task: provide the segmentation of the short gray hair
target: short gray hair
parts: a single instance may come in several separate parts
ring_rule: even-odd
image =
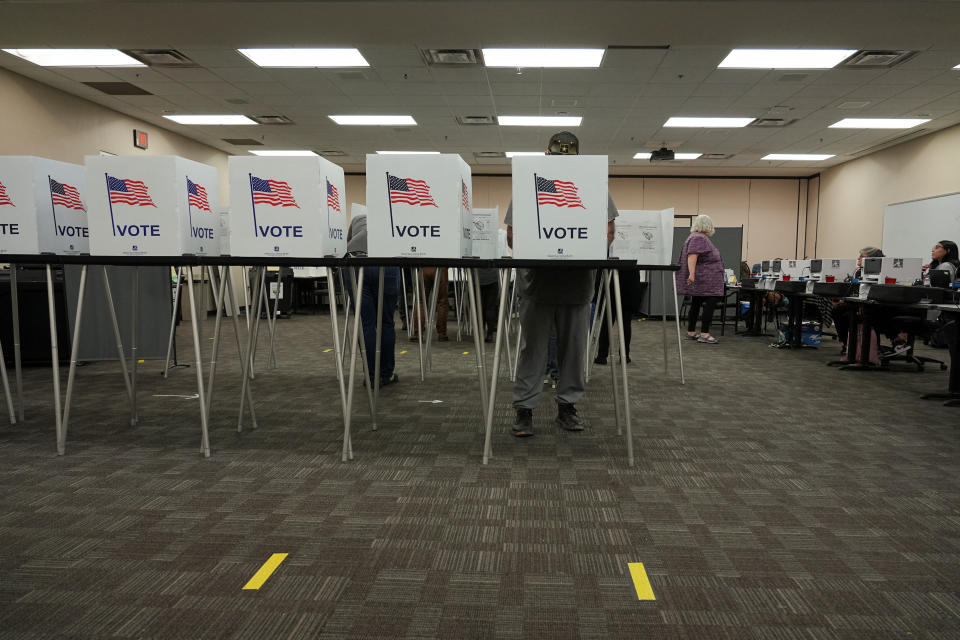
[[[700,213],[694,220],[691,226],[691,233],[698,232],[703,233],[708,236],[714,235],[715,231],[714,225],[712,219],[708,216]]]
[[[883,252],[878,248],[870,246],[867,246],[860,249],[860,255],[867,257],[883,257]]]

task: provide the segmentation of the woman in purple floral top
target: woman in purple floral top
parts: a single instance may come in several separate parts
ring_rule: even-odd
[[[709,330],[714,310],[724,291],[724,267],[719,251],[708,238],[714,234],[714,226],[712,220],[707,215],[698,215],[691,226],[691,232],[680,253],[679,264],[680,269],[676,275],[677,292],[692,297],[688,322],[688,337],[702,343],[713,344],[717,343],[717,339],[709,334]],[[696,320],[702,309],[701,332],[696,332]]]

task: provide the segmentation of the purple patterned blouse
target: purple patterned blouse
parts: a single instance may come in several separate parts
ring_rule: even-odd
[[[681,250],[679,262],[680,269],[676,274],[677,292],[682,295],[699,296],[722,296],[724,288],[724,268],[721,256],[718,250],[704,233],[694,232],[689,235]],[[698,254],[695,275],[695,281],[691,286],[687,282],[689,272],[687,260],[689,254]]]

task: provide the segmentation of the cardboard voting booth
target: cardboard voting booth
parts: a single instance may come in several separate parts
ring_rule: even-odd
[[[320,258],[331,256],[342,256],[346,248],[346,201],[342,168],[320,157],[256,157],[235,156],[229,158],[229,171],[231,214],[231,251],[233,256],[262,257],[297,257]]]
[[[660,210],[621,210],[615,224],[616,229],[614,239],[610,247],[610,256],[623,259],[636,260],[638,264],[659,265],[671,265],[672,259],[674,208]]]
[[[230,245],[229,222],[229,209],[226,207],[220,207],[218,211],[218,229],[217,234],[219,242],[219,251],[220,255],[227,256],[231,255]]]
[[[607,156],[555,156],[515,157],[513,161],[513,256],[518,259],[588,259],[601,260],[607,258],[608,162]]]
[[[84,254],[89,252],[89,236],[86,198],[83,166],[30,156],[0,156],[0,254]]]
[[[219,180],[217,171],[214,167],[175,156],[130,157],[126,156],[86,156],[85,181],[89,203],[90,255],[170,256],[189,255],[219,255],[219,215]]]
[[[474,256],[481,259],[493,259],[501,257],[498,253],[499,230],[499,207],[489,209],[478,208],[473,210],[473,216],[471,232],[472,251]]]
[[[472,182],[470,168],[458,154],[423,155],[367,155],[366,202],[368,213],[368,248],[370,257],[403,257],[456,258],[472,256],[471,229],[473,225],[472,204]]]

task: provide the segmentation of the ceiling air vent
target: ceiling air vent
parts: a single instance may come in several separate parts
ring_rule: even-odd
[[[701,155],[697,160],[724,160],[732,158],[734,154],[711,153],[707,153]]]
[[[249,116],[259,124],[266,125],[284,125],[293,124],[293,121],[287,117],[282,115],[260,115],[256,116]]]
[[[84,82],[85,85],[109,95],[124,95],[128,96],[135,95],[153,95],[153,94],[132,84],[125,82]]]
[[[344,151],[337,149],[325,149],[321,150],[317,150],[318,154],[325,157],[338,157],[347,155]]]
[[[146,65],[152,67],[175,68],[191,68],[199,65],[180,52],[172,49],[143,49],[141,50],[124,50],[125,53],[135,58]]]
[[[747,126],[756,127],[784,127],[796,121],[795,119],[773,118],[757,118]]]
[[[483,115],[465,115],[463,116],[457,116],[457,121],[463,125],[490,125],[494,124],[493,116]]]
[[[890,68],[903,62],[917,53],[916,51],[906,50],[861,50],[856,53],[837,66],[836,68],[855,69],[869,69]]]
[[[474,152],[474,156],[478,158],[505,158],[505,153],[501,151],[481,151],[479,152]]]
[[[421,52],[428,65],[435,66],[455,66],[459,67],[468,66],[476,66],[481,64],[481,55],[479,50],[475,49],[428,49]]]
[[[224,138],[223,141],[229,144],[237,146],[262,146],[263,143],[254,139],[248,138]]]

